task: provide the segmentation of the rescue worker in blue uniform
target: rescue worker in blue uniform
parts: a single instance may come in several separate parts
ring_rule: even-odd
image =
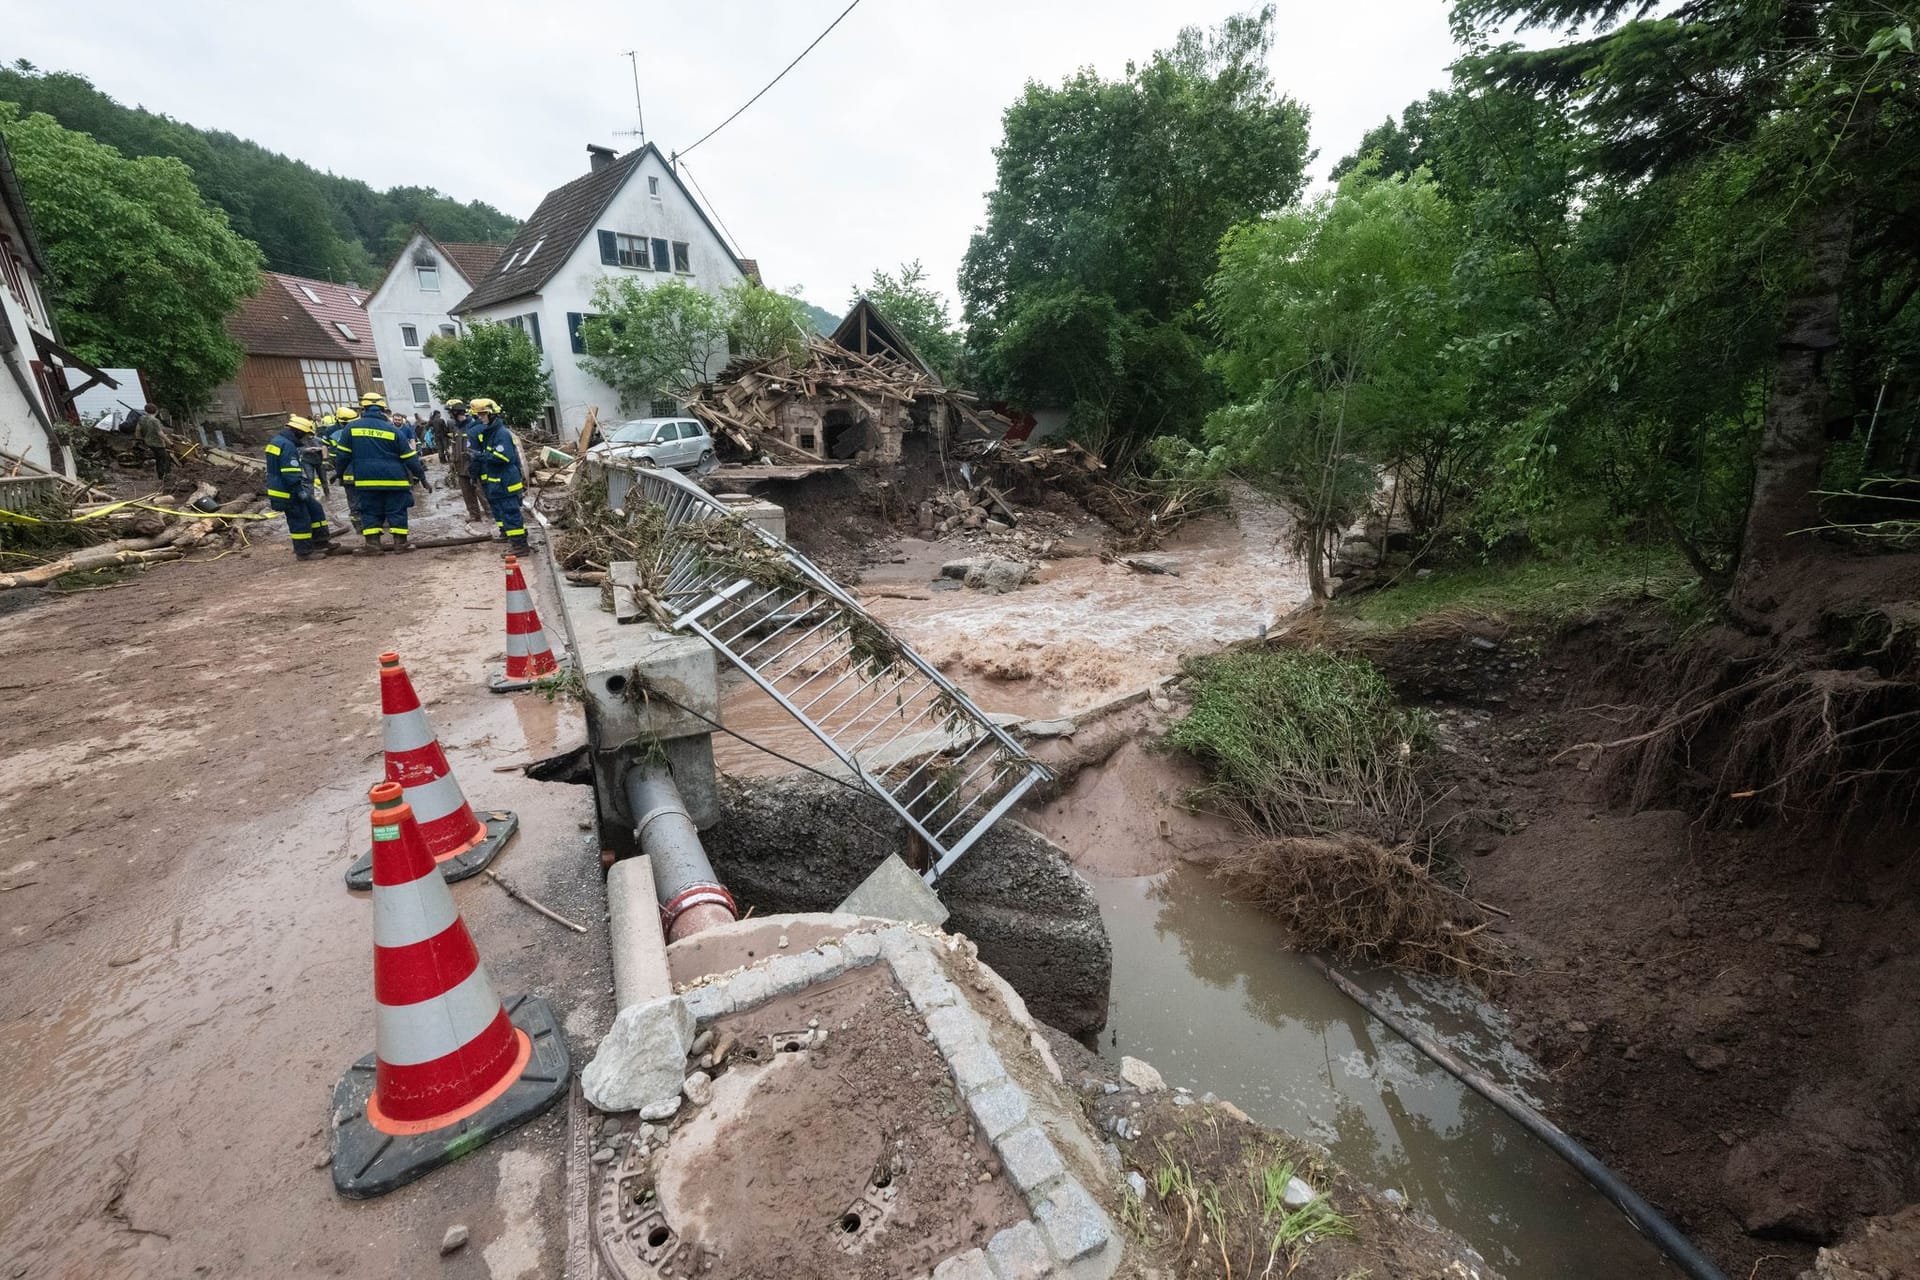
[[[360,530],[370,551],[407,551],[412,484],[417,481],[424,490],[431,491],[424,468],[410,438],[393,427],[379,396],[365,396],[359,414],[344,406],[336,414],[346,422],[346,445],[334,444],[337,469],[349,485],[359,517]],[[382,546],[381,535],[390,535],[390,544]]]
[[[514,552],[526,552],[527,538],[522,509],[522,498],[525,486],[521,461],[511,434],[500,415],[498,405],[489,399],[477,398],[469,406],[476,425],[471,435],[470,466],[477,466],[476,475],[483,486],[498,529]]]
[[[314,439],[314,424],[304,416],[290,415],[287,423],[265,447],[268,497],[270,508],[285,515],[296,560],[303,562],[313,559],[316,553],[330,550],[328,525],[324,508],[316,494],[316,481],[304,454]]]
[[[354,498],[351,469],[351,426],[358,418],[358,412],[350,406],[339,406],[334,414],[326,416],[323,420],[334,424],[327,435],[328,455],[333,460],[335,477],[341,484],[347,500],[349,519],[356,532],[361,530],[361,517]]]

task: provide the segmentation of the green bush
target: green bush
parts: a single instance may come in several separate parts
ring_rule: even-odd
[[[1170,733],[1171,742],[1208,764],[1213,780],[1198,796],[1265,833],[1278,836],[1361,835],[1393,846],[1420,838],[1423,806],[1415,775],[1415,757],[1431,736],[1427,716],[1401,705],[1378,670],[1364,658],[1323,649],[1238,651],[1194,661],[1188,669],[1196,687],[1193,709]]]

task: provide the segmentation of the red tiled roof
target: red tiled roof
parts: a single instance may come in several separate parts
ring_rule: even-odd
[[[476,284],[490,272],[505,250],[506,245],[435,241],[471,285]]]
[[[377,358],[368,319],[360,306],[369,294],[365,289],[275,272],[263,273],[278,281],[297,305],[318,323],[319,327],[355,358],[372,359]]]
[[[238,310],[227,318],[227,330],[242,347],[244,354],[338,360],[354,358],[357,353],[340,337],[325,328],[293,297],[285,281],[291,278],[268,272],[260,291],[242,301]]]

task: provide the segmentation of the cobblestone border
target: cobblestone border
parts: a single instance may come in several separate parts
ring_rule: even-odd
[[[706,979],[680,993],[698,1025],[807,988],[884,959],[896,981],[923,1020],[974,1119],[995,1150],[1008,1177],[1028,1205],[1033,1218],[998,1232],[984,1249],[974,1249],[944,1260],[932,1272],[933,1280],[1032,1280],[1071,1273],[1075,1264],[1092,1258],[1118,1239],[1109,1219],[1087,1187],[1070,1175],[1055,1145],[1031,1114],[1027,1092],[1014,1082],[991,1041],[990,1029],[951,980],[932,951],[934,938],[897,925],[851,932],[806,951],[780,955],[726,975]]]

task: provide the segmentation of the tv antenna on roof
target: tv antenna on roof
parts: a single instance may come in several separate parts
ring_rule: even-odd
[[[639,127],[635,130],[615,130],[615,136],[636,136],[643,147],[646,143],[646,138],[637,65],[637,50],[623,51],[622,56],[628,57],[632,68],[637,122]]]

